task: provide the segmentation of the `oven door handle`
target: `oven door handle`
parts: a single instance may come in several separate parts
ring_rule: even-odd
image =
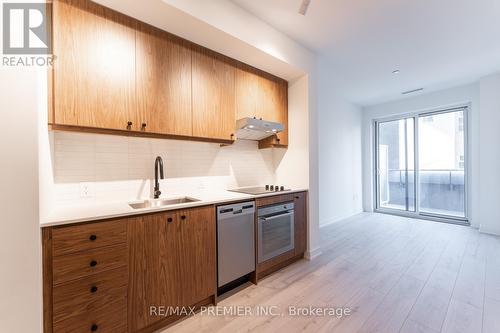
[[[259,220],[262,220],[264,222],[272,220],[283,217],[288,216],[290,216],[294,214],[294,212],[292,211],[287,211],[287,212],[282,214],[270,216],[271,217],[259,217]]]

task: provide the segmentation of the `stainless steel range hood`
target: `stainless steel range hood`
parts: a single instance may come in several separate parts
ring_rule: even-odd
[[[268,137],[280,132],[284,130],[283,124],[279,123],[266,121],[254,118],[243,118],[237,121],[236,126],[236,138],[240,139],[253,140],[261,140]]]

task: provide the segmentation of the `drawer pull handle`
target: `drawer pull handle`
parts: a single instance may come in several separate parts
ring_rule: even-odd
[[[97,286],[92,286],[90,290],[91,293],[93,293],[97,292],[98,289]]]
[[[300,197],[299,196],[295,196],[295,199],[299,199]]]
[[[170,216],[168,219],[167,217],[167,222],[169,222],[169,223],[173,221],[173,220]]]
[[[181,217],[182,220],[185,220],[186,218],[185,214],[184,216],[183,214]]]
[[[96,324],[94,324],[92,325],[90,330],[93,332],[97,331],[98,327]]]
[[[97,237],[96,235],[92,235],[89,237],[90,241],[94,241],[98,238]]]
[[[90,262],[90,266],[93,267],[95,267],[97,265],[97,261],[93,260]]]

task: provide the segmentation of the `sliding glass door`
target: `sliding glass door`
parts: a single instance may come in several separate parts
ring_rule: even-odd
[[[426,115],[419,117],[419,129],[418,156],[419,166],[420,210],[421,214],[440,215],[459,217],[465,217],[465,139],[464,110]]]
[[[385,208],[406,211],[415,211],[415,191],[414,152],[414,118],[396,120],[383,122],[378,123],[378,156],[377,160],[378,166],[378,181],[379,187],[378,198],[379,206]]]
[[[375,154],[376,180],[376,206],[379,211],[402,213],[406,215],[424,216],[456,220],[460,222],[466,221],[466,108],[460,108],[430,113],[422,113],[402,118],[379,121],[375,122],[376,136]]]

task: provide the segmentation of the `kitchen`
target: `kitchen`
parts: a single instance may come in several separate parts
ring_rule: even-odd
[[[199,307],[217,303],[222,295],[246,283],[256,284],[266,276],[303,258],[307,251],[308,189],[303,180],[281,183],[292,166],[287,160],[288,150],[294,151],[294,131],[307,124],[293,124],[298,121],[289,115],[287,81],[95,3],[63,0],[52,3],[53,52],[57,60],[48,74],[48,145],[50,156],[52,203],[42,224],[44,332],[92,331],[113,332],[151,332],[176,322],[182,315],[160,316],[150,314],[150,306],[179,307]]]

